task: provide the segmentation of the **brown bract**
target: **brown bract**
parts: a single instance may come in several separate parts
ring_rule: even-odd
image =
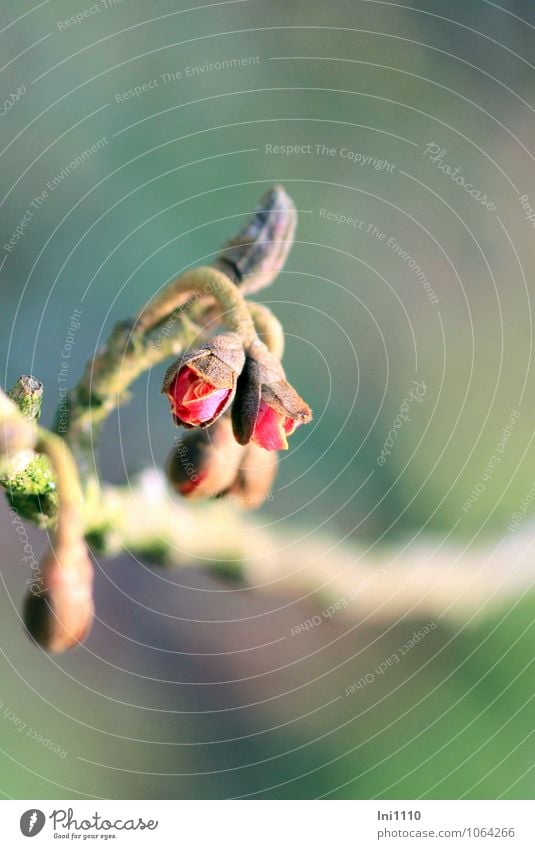
[[[269,285],[282,270],[292,244],[297,223],[297,213],[292,200],[282,187],[277,185],[268,191],[261,199],[252,217],[244,229],[234,238],[227,243],[216,261],[216,265],[227,273],[239,285],[242,294],[252,294]]]

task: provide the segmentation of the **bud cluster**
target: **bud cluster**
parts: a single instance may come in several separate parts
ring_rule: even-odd
[[[277,451],[288,449],[288,436],[313,417],[310,408],[289,383],[280,362],[285,344],[281,326],[266,306],[246,301],[244,297],[270,284],[283,267],[294,237],[297,215],[293,202],[280,185],[268,190],[244,230],[226,244],[211,266],[189,269],[163,287],[143,308],[136,319],[118,323],[109,339],[89,363],[79,384],[70,393],[68,422],[62,421],[60,404],[55,433],[38,426],[43,390],[42,384],[30,375],[22,375],[8,397],[0,388],[0,481],[13,505],[20,486],[22,500],[16,513],[54,528],[50,544],[30,582],[30,590],[24,602],[24,623],[31,638],[44,649],[59,653],[79,645],[86,638],[94,619],[93,566],[86,543],[100,511],[108,510],[88,470],[88,445],[92,450],[95,428],[127,395],[127,387],[139,374],[183,346],[218,322],[225,328],[182,355],[166,372],[161,389],[169,401],[174,422],[187,430],[184,437],[168,458],[167,474],[175,490],[186,498],[226,497],[245,509],[256,508],[269,498],[277,467]],[[81,459],[85,479],[81,481],[76,459]],[[33,498],[34,506],[22,508]],[[181,322],[175,320],[180,308]]]
[[[213,337],[201,347],[182,356],[168,369],[163,382],[162,391],[169,399],[174,422],[192,431],[172,453],[168,462],[168,476],[174,488],[184,497],[195,498],[228,495],[242,507],[255,508],[264,501],[275,476],[277,463],[276,451],[288,449],[287,437],[300,425],[311,420],[311,410],[287,380],[281,363],[257,337],[246,349],[240,333],[228,332]]]

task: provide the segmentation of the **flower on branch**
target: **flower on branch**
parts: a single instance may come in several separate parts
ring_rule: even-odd
[[[179,358],[167,371],[162,386],[162,393],[166,394],[170,402],[175,423],[187,428],[210,426],[230,405],[235,395],[238,377],[246,360],[240,335],[236,333],[227,333],[213,337],[200,348]]]
[[[246,363],[238,382],[236,397],[232,411],[232,418],[235,437],[240,444],[245,445],[252,441],[261,447],[270,451],[288,449],[287,436],[293,433],[298,426],[311,420],[312,413],[309,407],[287,380],[282,365],[267,349],[261,342],[256,341],[251,347],[247,355]]]
[[[146,498],[148,531],[129,519],[128,498],[120,488],[100,487],[94,475],[93,451],[98,430],[108,415],[128,398],[128,387],[140,374],[181,350],[218,322],[226,329],[183,355],[167,370],[161,391],[168,397],[175,423],[188,430],[167,461],[167,476],[176,491],[187,498],[226,497],[242,508],[255,508],[268,498],[277,467],[277,451],[288,448],[287,437],[313,416],[309,407],[288,382],[280,361],[284,347],[283,328],[267,307],[247,301],[244,296],[268,286],[282,269],[293,240],[297,219],[296,206],[280,185],[267,192],[243,230],[226,244],[211,266],[188,270],[164,286],[140,312],[135,320],[120,321],[103,347],[90,360],[78,385],[69,391],[67,418],[61,403],[57,413],[55,433],[38,425],[43,385],[30,375],[23,375],[8,396],[0,389],[0,484],[21,515],[54,528],[53,541],[35,575],[24,604],[24,623],[31,638],[48,651],[61,652],[78,645],[88,634],[95,614],[92,595],[93,569],[85,540],[94,540],[108,553],[116,553],[114,523],[123,521],[135,549],[147,551],[147,540],[157,539],[158,559],[165,561],[171,549],[151,527],[161,519],[150,511],[151,498]]]

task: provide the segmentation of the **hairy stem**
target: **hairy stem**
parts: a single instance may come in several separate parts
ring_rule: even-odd
[[[174,280],[163,289],[139,314],[134,330],[135,334],[143,333],[157,325],[177,309],[188,302],[187,295],[193,294],[199,297],[211,297],[218,303],[223,319],[229,330],[239,333],[243,340],[247,348],[256,337],[255,328],[246,304],[239,290],[223,272],[211,267],[201,267],[187,272]]]
[[[398,617],[441,616],[455,617],[468,611],[488,610],[514,596],[531,583],[533,574],[531,548],[533,526],[527,527],[519,539],[508,540],[504,546],[460,551],[456,548],[441,547],[434,541],[402,547],[384,547],[372,552],[354,543],[340,543],[339,539],[321,532],[295,528],[267,532],[224,502],[210,502],[192,511],[187,504],[170,500],[162,474],[153,470],[145,472],[131,488],[104,488],[102,513],[108,517],[108,532],[100,534],[101,552],[112,557],[124,549],[157,565],[177,567],[201,566],[222,579],[231,578],[254,590],[306,602],[309,612],[296,608],[296,626],[307,616],[321,614],[321,621],[338,620],[355,623],[363,620],[392,621]]]
[[[283,327],[279,321],[267,306],[258,303],[247,301],[249,310],[254,322],[257,333],[268,349],[278,360],[282,360],[285,341]]]
[[[83,534],[83,528],[81,524],[81,517],[83,502],[82,490],[79,478],[78,469],[70,450],[65,441],[59,436],[39,427],[36,450],[46,455],[50,461],[54,471],[59,503],[55,535],[58,545],[67,545],[74,540],[78,540]]]
[[[73,450],[85,476],[92,469],[94,448],[98,437],[98,428],[114,409],[129,399],[128,388],[142,373],[162,362],[170,356],[177,356],[191,342],[199,337],[200,328],[185,315],[169,320],[166,325],[140,336],[132,333],[134,322],[128,321],[117,324],[107,342],[88,363],[80,381],[68,395],[64,409],[59,409],[56,418],[55,431],[65,438]]]

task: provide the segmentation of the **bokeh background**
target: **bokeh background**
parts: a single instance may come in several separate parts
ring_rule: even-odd
[[[526,206],[534,207],[534,8],[530,0],[423,0],[404,4],[379,0],[236,0],[206,4],[183,0],[17,3],[0,2],[1,75],[0,355],[2,385],[10,387],[20,373],[32,373],[45,383],[44,422],[50,422],[58,402],[57,376],[71,313],[82,310],[69,367],[71,384],[117,320],[133,314],[164,282],[186,267],[208,262],[272,184],[283,183],[301,215],[296,242],[284,272],[262,296],[286,326],[288,375],[316,411],[314,425],[295,434],[271,499],[251,521],[271,532],[316,529],[395,571],[397,550],[426,544],[455,554],[456,567],[474,575],[474,604],[409,612],[420,588],[411,586],[389,620],[364,607],[291,638],[292,627],[319,613],[318,601],[230,586],[201,568],[164,572],[127,556],[97,563],[98,621],[85,647],[63,658],[47,657],[24,637],[19,619],[27,568],[6,504],[0,508],[2,596],[0,622],[0,790],[7,798],[309,798],[326,795],[331,798],[531,798],[534,786],[533,689],[533,602],[529,523],[534,486],[532,327],[534,228]],[[160,369],[137,382],[135,399],[106,426],[100,455],[106,479],[118,483],[163,462],[175,435],[159,391]],[[413,381],[426,385],[383,466],[377,459]],[[477,589],[487,567],[484,550],[509,591],[486,598]],[[384,674],[375,671],[430,620],[437,626]],[[35,214],[11,251],[4,248],[28,208]],[[496,465],[485,473],[512,413],[516,418]],[[481,195],[469,195],[440,165],[456,169]],[[36,554],[45,546],[45,534],[27,528]],[[346,697],[344,688],[370,674],[375,680]],[[74,169],[68,164],[100,140],[99,148]],[[511,532],[507,527],[520,509],[523,527]],[[427,289],[410,264],[410,256],[427,277]],[[275,152],[273,146],[299,146],[297,153]],[[67,27],[64,20],[85,10],[83,19]],[[443,152],[433,163],[427,145]]]

